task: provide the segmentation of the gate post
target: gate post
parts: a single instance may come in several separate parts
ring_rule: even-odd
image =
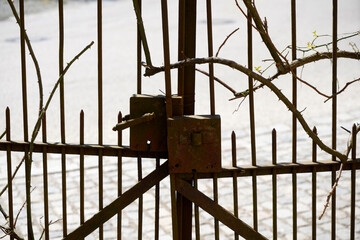
[[[179,60],[187,58],[194,58],[196,50],[196,8],[197,0],[179,0],[179,42],[178,52]],[[184,115],[194,115],[195,89],[195,66],[187,66],[182,69],[179,69],[178,80],[178,94],[184,97]],[[179,239],[191,239],[192,227],[192,202],[190,201],[179,193],[177,193],[178,228],[179,234]]]

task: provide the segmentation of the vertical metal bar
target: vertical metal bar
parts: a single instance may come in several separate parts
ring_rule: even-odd
[[[233,176],[233,196],[234,212],[234,216],[238,218],[238,190],[237,173],[238,172],[234,171]],[[231,136],[231,140],[232,146],[231,144],[232,150],[232,165],[233,167],[237,167],[237,163],[236,158],[237,160],[236,147],[236,135],[234,131],[233,130]],[[238,233],[234,232],[234,239],[237,240],[239,239]]]
[[[214,173],[213,176],[213,186],[214,202],[217,203],[218,203],[218,178],[216,173]],[[215,218],[214,217],[215,234],[215,240],[219,240],[219,220]]]
[[[61,154],[62,176],[62,205],[63,235],[64,238],[67,234],[67,206],[66,201],[67,203],[66,188],[66,162],[65,149],[63,149]],[[61,75],[63,71],[64,67],[63,58],[64,60],[64,19],[63,4],[63,0],[59,0],[58,4],[59,14],[59,75]],[[64,78],[62,77],[59,88],[60,88],[60,115],[61,137],[61,141],[64,145],[65,141],[65,115],[64,92]]]
[[[63,4],[63,0],[59,0],[59,75],[61,75],[63,71],[64,67],[64,19]],[[62,76],[59,87],[60,89],[60,110],[61,130],[61,142],[65,144],[65,116],[64,95],[64,79]]]
[[[120,151],[118,154],[118,197],[122,195],[122,154]],[[117,240],[121,240],[122,230],[122,211],[119,211],[118,215],[117,216]],[[122,144],[122,130],[119,130],[118,133],[118,146],[121,146]],[[122,122],[122,116],[121,112],[119,112],[118,117],[118,123]]]
[[[9,217],[9,226],[12,231],[14,228],[13,208],[13,197],[12,180],[12,176],[11,149],[9,145],[7,148],[7,170],[8,190],[8,195]],[[8,106],[6,109],[6,140],[9,141],[11,140],[10,121],[10,110]],[[11,234],[9,239],[13,240],[14,238]]]
[[[212,22],[211,0],[207,0],[206,2],[207,10],[207,22],[208,42],[208,53],[209,57],[213,57],[213,51]],[[210,109],[211,115],[215,115],[215,102],[214,83],[214,68],[212,63],[209,63],[209,73],[210,93]]]
[[[334,189],[331,202],[331,239],[334,240],[336,239],[336,189]],[[332,168],[331,179],[331,185],[332,187],[335,183],[336,179],[336,167],[334,167]]]
[[[65,148],[64,150],[63,148],[61,157],[62,167],[62,205],[63,223],[63,237],[67,236],[67,203],[66,184],[66,165]]]
[[[255,119],[254,106],[253,83],[253,78],[249,76],[248,78],[249,88],[249,104],[250,124],[251,146],[251,153],[252,165],[255,166],[256,164],[256,152],[255,129]],[[247,23],[248,45],[248,67],[251,71],[253,67],[253,49],[252,44],[253,46],[252,39],[252,20],[251,15],[248,9],[247,15],[249,20]],[[258,228],[258,224],[257,201],[257,185],[256,170],[252,176],[253,198],[253,226],[256,232]]]
[[[143,196],[141,196],[139,197],[138,206],[138,239],[141,240],[142,238],[142,233],[143,215]],[[141,157],[138,157],[137,161],[138,177],[138,181],[141,181],[142,179],[142,161]]]
[[[142,52],[141,45],[142,45],[140,33],[140,28],[138,23],[137,26],[137,94],[141,94],[142,92],[142,66],[141,61],[142,63]],[[143,196],[139,197],[138,208],[138,239],[141,239],[142,235],[142,197]],[[141,165],[141,157],[138,157],[137,161],[138,167],[138,178],[140,181],[141,173],[141,168],[140,171]],[[142,14],[142,2],[141,0],[137,0],[138,2],[139,9],[139,13]]]
[[[141,94],[142,92],[142,71],[142,63],[141,65],[142,59],[141,38],[140,33],[139,26],[137,23],[137,94]],[[139,11],[141,15],[142,9],[142,0],[136,0],[138,1]]]
[[[332,92],[333,96],[332,101],[332,148],[336,150],[336,131],[337,111],[337,98],[336,94],[337,90],[337,20],[337,7],[337,0],[333,0],[333,40],[332,38],[333,44],[333,49],[332,53],[333,57],[332,66]],[[337,160],[336,159],[333,155],[333,161]]]
[[[234,131],[233,130],[231,136],[232,156],[232,166],[235,167],[237,166],[237,159],[236,144],[236,135]]]
[[[194,58],[196,54],[196,10],[197,0],[185,0],[185,34],[184,53],[186,58]],[[189,115],[194,115],[195,95],[195,66],[184,66],[184,72],[186,81],[184,81],[184,114]]]
[[[24,5],[24,0],[19,0],[20,18],[20,37],[21,59],[21,63],[22,85],[22,92],[23,114],[23,119],[24,141],[27,142],[28,140],[28,124],[27,101],[27,93],[26,74],[26,70],[25,35],[25,28]],[[31,212],[31,172],[30,174],[31,168],[31,159],[29,159],[28,154],[29,151],[27,147],[25,150],[25,167],[26,189],[26,201],[30,204],[27,204],[27,231],[29,239],[33,240],[34,236],[32,227]]]
[[[199,210],[199,206],[195,204],[194,208],[195,216],[195,232],[196,240],[200,240],[200,227]],[[198,179],[196,171],[194,174],[194,188],[197,189],[198,189]]]
[[[66,162],[65,151],[65,147],[64,149],[63,147],[61,156],[62,174],[62,203],[63,227],[63,237],[67,236],[67,202],[66,183]]]
[[[43,178],[44,198],[44,235],[46,240],[49,240],[49,216],[48,197],[48,176],[47,157],[47,146],[43,146]],[[42,140],[45,144],[47,142],[46,123],[46,113],[45,113],[42,119]]]
[[[21,0],[19,1],[20,15],[20,23],[19,21],[20,27],[20,37],[21,57],[21,63],[22,83],[22,93],[23,113],[23,120],[24,140],[28,142],[28,129],[27,108],[27,104],[26,73],[26,65],[25,44],[25,29],[24,8],[24,2],[25,1]],[[8,112],[8,107],[7,110]]]
[[[184,47],[185,45],[185,0],[179,0],[179,20],[178,26],[179,24],[178,35],[178,59],[179,61],[184,59],[185,57]],[[183,97],[184,93],[184,67],[179,67],[178,70],[178,95]]]
[[[167,0],[161,0],[162,20],[163,41],[164,53],[165,78],[166,96],[166,109],[167,117],[172,117],[172,106],[171,89],[171,85],[170,64],[170,58],[169,41],[168,20]]]
[[[21,63],[22,83],[22,93],[23,113],[23,123],[24,137],[24,141],[28,141],[28,123],[27,102],[27,86],[26,79],[27,81],[26,70],[26,63],[25,42],[25,28],[24,7],[24,0],[20,0],[19,2],[20,14],[20,35],[21,55]]]
[[[175,189],[175,184],[176,178],[175,174],[170,174],[170,183],[171,201],[172,219],[172,227],[173,239],[175,240],[179,240],[179,232],[178,215],[177,202]]]
[[[292,60],[294,60],[297,58],[296,49],[296,0],[291,0],[291,27],[292,49]],[[296,164],[297,143],[297,122],[295,114],[293,114],[292,117],[292,162]],[[297,73],[296,68],[291,71],[293,71],[292,82],[292,102],[296,109],[297,105],[297,80],[296,75]]]
[[[350,239],[353,240],[355,239],[355,220],[356,212],[355,214],[356,189],[356,171],[354,163],[352,166],[351,173],[351,209],[350,232]],[[355,160],[356,158],[356,126],[354,123],[352,130],[352,139],[353,143],[352,154],[352,160]]]
[[[337,12],[338,12],[338,0],[333,0],[333,40],[332,38],[333,45],[333,49],[332,54],[333,52],[332,71],[332,92],[333,96],[332,101],[332,148],[335,149],[337,148],[337,135],[336,131],[337,115],[337,98],[336,94],[337,90],[337,32],[338,16]],[[335,188],[332,198],[332,206],[331,211],[332,209],[331,217],[332,215],[331,224],[331,236],[333,240],[336,238],[336,190]],[[336,170],[337,169],[333,168],[332,173],[332,184],[334,184],[336,177]],[[331,160],[336,161],[336,157],[334,155]]]
[[[273,169],[272,178],[272,197],[273,217],[273,239],[276,240],[277,238],[277,175],[276,168]],[[275,165],[277,164],[277,133],[275,127],[272,132],[272,164]]]
[[[84,208],[85,210],[84,201],[85,192],[84,189],[85,189],[84,184],[85,173],[84,170],[84,152],[82,148],[80,150],[80,224],[83,224],[85,220],[85,213]],[[83,145],[84,143],[84,114],[83,110],[81,110],[80,115],[80,145]]]
[[[296,170],[293,170],[292,175],[292,196],[293,210],[293,239],[296,240],[297,238],[297,179]]]
[[[102,0],[97,0],[97,28],[98,50],[98,141],[99,145],[103,145],[103,98],[102,87],[103,83],[102,78],[102,72],[103,74],[102,67]],[[98,162],[99,188],[99,210],[103,210],[103,157],[102,150],[99,150]],[[102,240],[103,238],[103,225],[99,225],[99,239]]]
[[[295,170],[292,175],[292,192],[293,214],[293,239],[296,240],[297,238],[297,176]],[[292,60],[296,60],[296,0],[291,0],[291,28],[292,50]],[[292,162],[296,164],[297,158],[297,121],[294,113],[292,116]],[[292,102],[296,109],[297,107],[297,82],[296,73],[297,75],[296,69],[294,69],[292,79]]]
[[[159,239],[159,221],[160,213],[159,215],[160,203],[160,185],[158,182],[155,187],[155,234],[154,239],[157,240]],[[160,159],[158,156],[156,159],[156,168],[158,169],[160,166]]]
[[[314,167],[312,173],[312,239],[315,240],[316,240],[316,213],[317,207],[316,209],[317,200],[317,196],[316,198],[317,192],[317,180],[316,167]],[[317,161],[317,146],[314,140],[312,143],[312,161],[315,162]],[[317,134],[317,130],[315,126],[313,129],[313,131],[316,135]]]

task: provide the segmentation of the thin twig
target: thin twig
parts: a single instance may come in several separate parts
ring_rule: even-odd
[[[360,81],[360,78],[354,80],[353,81],[347,82],[345,86],[339,91],[333,95],[329,97],[329,98],[324,101],[324,103],[326,102],[335,96],[340,94],[341,93],[350,85],[356,82]]]
[[[342,174],[344,163],[341,163],[337,177],[326,199],[326,204],[325,202],[323,210],[319,218],[319,220],[321,220],[326,211],[327,207],[328,208],[330,201],[330,200],[335,191]],[[354,146],[353,145],[353,136],[356,136],[356,135],[360,130],[360,125],[359,125],[356,127],[355,134],[353,135],[351,132],[345,153],[346,156],[348,156],[351,150]]]
[[[341,127],[342,129],[350,134],[351,132],[351,131],[342,126]]]
[[[316,87],[302,79],[296,75],[294,75],[296,79],[300,81],[302,83],[313,89],[315,92],[324,97],[329,99],[332,97],[330,96],[325,94],[318,90]]]
[[[218,50],[215,56],[218,57],[218,55],[221,49],[225,44],[230,37],[237,31],[240,29],[238,28],[236,29],[228,35],[224,41],[223,42],[218,49]]]
[[[298,47],[296,48],[297,50],[305,53],[313,50],[317,48],[326,47],[333,44],[333,42],[327,42],[329,43],[319,44],[321,45],[316,45],[311,48],[307,47]],[[353,33],[350,35],[345,36],[338,39],[337,38],[337,42],[350,38],[354,37],[358,35],[360,35],[360,31]],[[292,48],[290,44],[287,48],[291,49]],[[314,39],[315,40],[322,36],[320,36]],[[324,34],[323,36],[325,36]]]
[[[3,216],[6,220],[8,217],[8,216],[3,208],[1,204],[0,205],[0,211],[3,215]]]
[[[236,94],[239,92],[237,92],[232,88],[224,82],[218,78],[214,76],[214,80],[215,80],[220,84],[226,88],[230,91],[236,96]],[[206,72],[200,69],[196,68],[195,69],[195,70],[207,76],[209,76],[209,73]]]
[[[145,55],[146,59],[146,64],[150,66],[152,66],[151,58],[149,49],[146,36],[142,18],[141,16],[140,7],[138,1],[139,0],[133,0],[133,4],[135,13],[136,14],[137,22],[139,28],[139,32],[141,39]]]
[[[62,220],[60,219],[58,219],[54,221],[51,220],[49,223],[49,227],[50,226]],[[42,232],[39,238],[39,240],[41,240],[45,232],[45,229],[42,225],[43,230],[42,228]]]
[[[0,140],[4,137],[6,133],[6,128],[5,130],[0,136]]]
[[[25,206],[27,202],[26,200],[25,200],[22,205],[16,216],[14,220],[14,228],[15,228],[18,218],[21,212]],[[32,189],[30,193],[32,193],[35,188],[33,189]]]
[[[25,160],[25,155],[16,167],[11,179],[12,180],[14,179],[18,171],[24,162]],[[3,193],[7,190],[8,186],[8,184],[6,184],[3,188],[0,193],[0,197],[1,197]]]
[[[247,98],[244,97],[238,105],[237,110],[236,108],[233,112],[233,114],[238,111],[240,107],[245,100]]]

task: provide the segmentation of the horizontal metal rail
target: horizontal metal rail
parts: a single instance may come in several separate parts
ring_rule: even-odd
[[[294,170],[298,173],[312,173],[314,168],[316,172],[328,172],[334,169],[339,169],[341,162],[329,160],[324,160],[315,162],[311,161],[292,163],[288,162],[273,164],[254,165],[234,167],[223,167],[221,172],[217,173],[217,177],[220,178],[233,177],[236,172],[238,177],[251,176],[256,172],[256,176],[265,175],[272,175],[274,170],[276,170],[276,174],[288,174],[293,172]],[[63,149],[65,149],[65,154],[72,154],[77,155],[82,154],[92,156],[98,156],[99,150],[102,150],[104,156],[111,156],[118,157],[120,153],[124,157],[137,157],[152,158],[155,160],[156,158],[167,159],[167,152],[161,152],[157,153],[151,152],[135,151],[126,146],[106,145],[86,144],[80,145],[76,144],[44,143],[34,143],[34,152],[42,153],[45,146],[48,154],[61,154]],[[12,141],[0,140],[0,151],[6,151],[9,146],[12,152],[23,152],[29,147],[30,143],[21,141]],[[360,169],[360,157],[354,160],[350,160],[344,163],[343,170],[350,170],[354,167],[356,169]],[[213,178],[213,173],[197,173],[198,179]],[[185,173],[183,174],[178,174],[185,179],[193,179],[193,173]]]
[[[309,162],[285,163],[269,164],[250,166],[228,167],[223,167],[221,172],[217,173],[217,178],[229,178],[234,176],[234,173],[236,173],[237,177],[242,177],[253,176],[256,172],[256,176],[267,175],[272,175],[275,170],[277,175],[282,174],[291,174],[294,170],[297,173],[312,173],[313,169],[317,172],[331,172],[334,167],[337,171],[340,168],[341,162],[328,160],[323,160],[325,161]],[[343,170],[351,170],[353,166],[356,169],[360,169],[360,158],[356,158],[358,159],[346,161],[344,164]],[[197,173],[197,179],[209,179],[213,177],[213,173]],[[183,173],[185,174],[178,174],[184,179],[193,179],[193,174]]]
[[[48,143],[41,143],[38,142],[34,144],[33,152],[42,153],[45,146],[47,149],[47,153],[61,154],[63,150],[65,154],[73,154],[78,155],[81,153],[85,155],[95,156],[99,156],[99,150],[103,151],[102,152],[103,156],[112,156],[116,157],[120,154],[124,157],[135,157],[154,158],[154,159],[158,157],[162,159],[167,159],[167,152],[161,152],[158,153],[154,152],[150,152],[136,151],[132,150],[128,147],[124,146],[108,145],[86,144],[82,145],[76,144]],[[30,144],[29,142],[17,141],[8,141],[0,140],[0,151],[6,151],[9,145],[12,152],[24,152],[25,148],[29,148]]]

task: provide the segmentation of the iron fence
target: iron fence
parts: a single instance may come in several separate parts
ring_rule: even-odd
[[[98,239],[104,239],[104,224],[111,218],[117,215],[117,239],[121,239],[125,227],[122,223],[122,210],[138,199],[137,235],[140,240],[144,234],[143,209],[143,194],[155,187],[154,210],[154,239],[160,239],[160,182],[169,176],[171,180],[170,189],[171,195],[172,229],[173,239],[201,239],[200,208],[214,217],[214,239],[220,239],[220,222],[234,231],[234,239],[241,237],[248,239],[266,239],[259,230],[258,197],[259,187],[258,180],[259,176],[271,176],[272,210],[272,236],[266,236],[278,239],[279,227],[277,223],[278,215],[278,191],[277,176],[285,174],[291,179],[292,199],[292,227],[293,239],[297,239],[298,219],[298,176],[304,173],[311,173],[311,218],[312,240],[317,238],[317,204],[320,200],[317,196],[317,175],[321,172],[330,172],[332,185],[336,180],[336,174],[342,163],[334,157],[330,160],[317,160],[317,144],[313,141],[312,150],[312,158],[307,162],[297,160],[297,120],[294,114],[292,121],[292,156],[290,161],[279,163],[277,155],[277,133],[275,128],[272,132],[271,164],[258,164],[257,159],[253,86],[253,77],[248,78],[251,146],[251,165],[247,166],[237,164],[236,134],[232,131],[231,140],[232,167],[223,166],[219,172],[210,172],[169,173],[167,158],[168,152],[137,151],[122,145],[122,131],[118,131],[118,141],[116,145],[104,145],[103,140],[103,91],[102,74],[103,68],[102,53],[103,49],[102,34],[102,1],[97,1],[98,97],[98,144],[86,144],[84,138],[84,111],[80,112],[80,128],[79,144],[66,143],[65,118],[64,83],[60,79],[60,117],[61,139],[60,143],[51,143],[47,141],[46,116],[42,117],[42,141],[33,143],[29,139],[28,117],[26,60],[25,55],[26,38],[25,33],[24,1],[20,1],[20,36],[24,140],[20,141],[11,139],[10,109],[6,109],[6,140],[0,140],[0,150],[6,152],[7,186],[8,200],[7,213],[3,211],[8,220],[10,230],[14,229],[17,218],[14,214],[13,178],[14,172],[12,157],[15,152],[24,153],[26,190],[27,202],[31,204],[31,166],[28,152],[42,153],[42,162],[44,221],[44,238],[49,240],[51,231],[49,214],[49,202],[48,155],[55,154],[61,156],[61,202],[62,238],[67,239],[83,239],[95,230],[99,229]],[[178,60],[195,57],[196,35],[196,1],[179,0],[179,53]],[[72,155],[78,156],[79,160],[79,196],[79,226],[69,232],[68,204],[67,158]],[[84,163],[89,156],[96,156],[98,161],[97,167],[98,175],[98,210],[92,217],[85,218],[85,173]],[[184,115],[194,115],[194,100],[195,66],[187,66],[178,70],[178,95],[184,96]],[[337,22],[337,1],[333,0],[333,36],[332,87],[334,96],[332,100],[332,148],[336,150],[337,136]],[[352,131],[353,141],[352,160],[343,163],[343,169],[351,172],[350,220],[349,239],[355,239],[356,216],[355,212],[356,198],[356,172],[360,167],[360,160],[356,155],[356,125]],[[104,157],[111,157],[117,164],[117,198],[109,204],[104,204]],[[252,192],[252,224],[248,225],[239,214],[240,207],[238,182],[241,177],[250,177]],[[171,102],[169,44],[166,0],[162,0],[163,41],[166,88],[166,100]],[[127,190],[123,191],[122,177],[123,173],[122,164],[124,158],[131,158],[137,161],[137,183]],[[231,180],[232,186],[233,210],[232,214],[220,205],[218,180],[225,178]],[[59,76],[64,72],[64,17],[63,1],[59,0]],[[137,41],[137,95],[142,93],[142,42],[139,29]],[[291,0],[291,12],[292,60],[296,60],[296,0]],[[211,0],[206,1],[207,11],[208,55],[213,57],[212,30],[212,19]],[[209,64],[210,102],[210,114],[215,116],[214,77],[213,64]],[[337,196],[335,191],[332,196],[331,205],[331,238],[336,240],[336,202]],[[248,68],[253,70],[252,37],[252,23],[248,20]],[[201,179],[212,181],[212,198],[197,190]],[[155,160],[155,170],[143,177],[142,164],[145,158]],[[297,78],[293,76],[292,103],[297,107]],[[31,219],[27,222],[29,239],[32,234]],[[167,114],[171,114],[172,110],[167,101]],[[9,238],[14,239],[17,235],[9,231]],[[118,123],[124,122],[119,112]],[[27,208],[27,215],[31,215],[31,209]]]

